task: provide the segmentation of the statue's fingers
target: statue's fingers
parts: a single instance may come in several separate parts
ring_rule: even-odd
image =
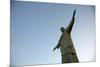
[[[53,50],[54,52],[56,48],[54,48]]]
[[[73,13],[74,17],[75,16],[76,10],[76,8]]]

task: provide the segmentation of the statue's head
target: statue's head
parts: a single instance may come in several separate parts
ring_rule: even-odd
[[[61,32],[64,32],[65,30],[64,26],[63,28],[62,26],[60,29]]]

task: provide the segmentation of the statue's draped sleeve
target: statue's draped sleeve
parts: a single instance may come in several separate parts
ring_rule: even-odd
[[[58,43],[56,47],[57,47],[57,50],[60,46],[60,44],[62,37],[62,36],[61,36]]]
[[[72,18],[70,22],[70,23],[66,29],[66,30],[69,34],[72,30],[72,28],[74,24],[75,20],[75,16],[76,10],[74,10]]]

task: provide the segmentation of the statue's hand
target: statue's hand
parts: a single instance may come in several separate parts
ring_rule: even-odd
[[[60,45],[60,44],[56,45],[56,46],[53,50],[54,52],[56,48],[59,49]]]
[[[52,50],[55,51],[56,47]]]
[[[73,16],[75,16],[76,10],[76,8],[73,13]]]

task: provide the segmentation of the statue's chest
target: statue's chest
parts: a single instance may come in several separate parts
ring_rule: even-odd
[[[60,43],[62,46],[66,46],[72,44],[72,42],[70,34],[65,32],[66,33],[63,33],[61,38]]]

